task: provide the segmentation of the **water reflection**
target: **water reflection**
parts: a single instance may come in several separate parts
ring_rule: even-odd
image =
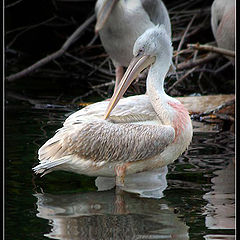
[[[235,229],[235,164],[234,160],[229,162],[229,164],[224,168],[220,170],[215,171],[214,174],[217,175],[210,180],[214,185],[212,186],[212,190],[204,195],[203,198],[209,202],[204,208],[206,216],[205,220],[205,224],[208,229]],[[205,236],[205,239],[232,239],[235,237],[232,235],[228,236],[222,235],[216,234],[218,235],[209,235]]]
[[[165,167],[159,168],[155,170],[130,175],[125,177],[125,186],[120,188],[125,191],[134,193],[138,193],[140,197],[162,198],[163,196],[163,192],[167,187],[167,183],[166,176],[168,172],[168,169],[166,165]],[[111,189],[115,186],[115,178],[107,177],[97,177],[95,181],[95,185],[97,186],[98,190],[99,191],[103,191]]]
[[[122,191],[118,192],[112,191],[79,193],[65,195],[37,194],[33,195],[37,198],[37,217],[47,219],[52,227],[50,232],[43,235],[52,239],[102,239],[106,240],[111,239],[125,240],[144,239],[189,239],[188,231],[189,227],[180,219],[173,209],[168,206],[168,202],[162,199],[139,198],[134,194],[127,193]]]
[[[142,186],[137,188],[129,182],[125,191],[134,192],[139,194],[125,192],[122,196],[116,196],[115,191],[90,192],[94,189],[94,179],[85,176],[61,172],[56,172],[41,178],[35,177],[33,186],[31,167],[37,163],[37,150],[47,139],[51,137],[70,113],[70,109],[55,109],[51,108],[42,110],[38,104],[38,109],[27,104],[10,100],[7,106],[6,139],[6,155],[5,164],[7,180],[6,189],[5,213],[6,217],[5,227],[6,239],[27,239],[36,240],[43,239],[43,232],[48,238],[63,239],[168,239],[174,238],[179,239],[234,239],[235,220],[234,207],[234,166],[231,159],[235,156],[235,136],[229,132],[223,132],[219,133],[219,129],[213,125],[193,121],[194,129],[194,138],[188,150],[172,164],[168,166],[167,178],[159,179],[157,174],[152,176],[154,181],[160,181],[155,186],[145,185],[142,177]],[[40,194],[32,197],[32,188],[42,188],[49,193],[57,193],[60,195]],[[102,190],[113,187],[104,185],[97,181],[98,190]],[[77,191],[88,191],[88,193],[70,194]],[[33,208],[37,200],[38,217],[36,217],[37,211]],[[180,213],[174,214],[175,207]],[[45,222],[49,221],[50,226]],[[59,193],[68,193],[69,195]]]

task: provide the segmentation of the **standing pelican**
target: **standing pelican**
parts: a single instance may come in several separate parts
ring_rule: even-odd
[[[112,60],[116,70],[115,90],[123,75],[123,68],[128,66],[133,56],[132,54],[133,46],[138,37],[144,33],[148,29],[158,24],[163,24],[165,27],[169,36],[171,36],[171,25],[169,15],[164,3],[160,0],[98,0],[95,6],[95,10],[97,17],[97,23],[96,21],[95,31],[99,33],[102,44]]]
[[[221,0],[214,0],[214,1],[211,8],[211,24],[213,33],[217,43],[219,47],[234,51],[235,51],[235,0],[227,0],[229,1]],[[228,57],[231,61],[234,65],[234,58]]]
[[[39,156],[40,164],[32,169],[37,173],[47,173],[56,170],[64,170],[92,176],[116,176],[116,185],[120,186],[124,185],[124,179],[125,175],[146,171],[168,165],[178,158],[187,148],[192,138],[192,126],[188,111],[184,107],[179,101],[167,95],[164,90],[164,79],[170,66],[173,51],[170,38],[163,25],[159,25],[147,30],[144,34],[139,37],[134,45],[133,52],[134,57],[124,75],[110,102],[104,101],[90,105],[69,116],[64,123],[63,127],[57,131],[54,137],[47,141],[39,150]],[[150,67],[147,79],[147,94],[120,99],[128,87],[143,69],[147,68],[149,65]],[[104,109],[107,112],[103,115]]]

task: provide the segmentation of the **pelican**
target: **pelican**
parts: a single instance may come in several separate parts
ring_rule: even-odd
[[[167,95],[164,90],[164,79],[168,71],[171,61],[173,50],[170,38],[166,31],[164,26],[160,25],[147,30],[137,40],[133,49],[133,58],[113,96],[110,101],[103,101],[88,106],[70,115],[65,121],[62,128],[58,130],[54,137],[47,141],[39,150],[39,156],[40,164],[32,169],[37,173],[41,173],[45,174],[55,170],[63,170],[91,176],[116,177],[116,186],[124,186],[124,177],[128,175],[163,167],[171,163],[179,157],[186,149],[190,143],[192,138],[192,123],[188,112],[184,106],[177,100]],[[146,82],[147,90],[147,94],[121,98],[129,85],[140,73],[144,69],[150,66]]]
[[[115,90],[124,73],[123,67],[128,66],[133,56],[132,54],[133,46],[138,37],[144,33],[148,29],[158,24],[164,24],[168,34],[171,38],[171,25],[169,15],[164,3],[160,0],[98,0],[95,5],[95,9],[97,20],[95,27],[95,32],[99,33],[102,44],[104,48],[111,58],[116,70]]]
[[[221,0],[214,0],[214,1],[211,8],[211,25],[214,37],[215,37],[218,46],[229,50],[235,51],[235,0],[227,0],[229,1]],[[234,65],[234,58],[229,57],[229,58]]]

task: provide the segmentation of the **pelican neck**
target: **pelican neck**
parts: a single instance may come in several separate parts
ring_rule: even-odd
[[[140,1],[128,1],[124,2],[120,0],[119,1],[116,5],[113,10],[113,14],[109,16],[111,17],[114,16],[114,20],[119,19],[123,25],[125,20],[129,21],[129,17],[133,17],[136,21],[137,17],[141,18],[142,20],[147,19],[148,19],[148,15],[143,15],[147,13],[144,11],[143,10]],[[128,22],[127,22],[125,23],[130,23]],[[147,23],[149,22],[148,20]]]
[[[160,96],[164,96],[165,95],[169,97],[165,92],[164,87],[164,81],[170,66],[170,59],[172,59],[168,56],[164,57],[162,55],[160,59],[160,57],[156,57],[156,60],[154,64],[150,67],[147,79],[147,93],[150,95],[148,96],[152,96],[156,97],[156,95]],[[168,59],[169,57],[169,61]]]
[[[162,123],[167,125],[171,123],[171,117],[169,113],[169,108],[168,103],[172,101],[174,101],[173,98],[166,94],[164,90],[164,82],[165,78],[170,66],[170,60],[172,55],[167,56],[167,54],[166,53],[164,58],[163,54],[164,55],[162,52],[163,55],[156,58],[156,60],[154,64],[150,67],[147,79],[147,93],[149,97],[151,103],[158,117]]]

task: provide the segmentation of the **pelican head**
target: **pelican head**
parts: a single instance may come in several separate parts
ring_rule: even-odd
[[[98,0],[95,7],[97,14],[97,21],[95,27],[95,32],[97,33],[102,29],[104,25],[111,13],[115,5],[119,0]]]
[[[157,57],[162,55],[162,53],[164,53],[170,56],[172,56],[172,50],[173,52],[171,40],[164,26],[165,25],[158,25],[145,31],[136,41],[133,48],[133,53],[134,57],[137,57],[138,55],[153,56]]]
[[[112,97],[110,101],[106,112],[103,119],[107,119],[113,109],[126,91],[130,85],[137,77],[141,72],[149,66],[155,63],[155,61],[160,61],[165,64],[168,64],[168,69],[170,65],[172,57],[173,50],[171,40],[165,29],[164,25],[158,25],[154,27],[145,31],[136,41],[133,48],[133,53],[134,57],[130,63],[116,91]]]

